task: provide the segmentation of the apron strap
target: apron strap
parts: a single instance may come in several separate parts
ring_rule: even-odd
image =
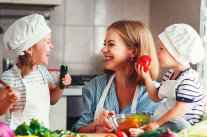
[[[132,103],[131,109],[131,113],[136,113],[136,110],[137,102],[141,89],[140,91],[141,87],[142,86],[137,85],[136,88],[135,92]]]
[[[96,119],[101,111],[103,110],[105,100],[107,95],[112,82],[114,80],[115,76],[115,74],[113,74],[110,78],[110,79],[103,92],[98,104],[96,108],[95,115],[94,114],[94,119]]]

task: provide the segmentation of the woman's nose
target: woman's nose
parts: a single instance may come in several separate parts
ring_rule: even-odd
[[[108,51],[107,46],[104,46],[101,51],[103,52],[101,53],[104,53]]]

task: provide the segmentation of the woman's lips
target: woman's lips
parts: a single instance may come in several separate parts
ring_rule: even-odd
[[[107,62],[112,60],[114,58],[110,57],[106,56],[108,57],[105,57],[104,61]]]

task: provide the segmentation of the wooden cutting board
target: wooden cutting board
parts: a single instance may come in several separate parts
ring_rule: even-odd
[[[77,134],[81,136],[82,135],[86,135],[88,137],[104,137],[110,133],[79,133]]]

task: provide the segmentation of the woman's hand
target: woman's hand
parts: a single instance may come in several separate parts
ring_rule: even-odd
[[[114,129],[111,124],[108,117],[113,115],[116,114],[112,111],[110,112],[106,110],[103,110],[99,115],[97,119],[93,122],[95,122],[93,129],[95,132],[108,133],[114,131]]]
[[[10,93],[9,91],[6,97],[9,102],[14,103],[18,100],[19,100],[20,96],[20,93],[14,90],[12,90],[14,89],[10,87]]]
[[[72,79],[69,73],[68,72],[62,80],[63,85],[67,86],[71,84]]]

